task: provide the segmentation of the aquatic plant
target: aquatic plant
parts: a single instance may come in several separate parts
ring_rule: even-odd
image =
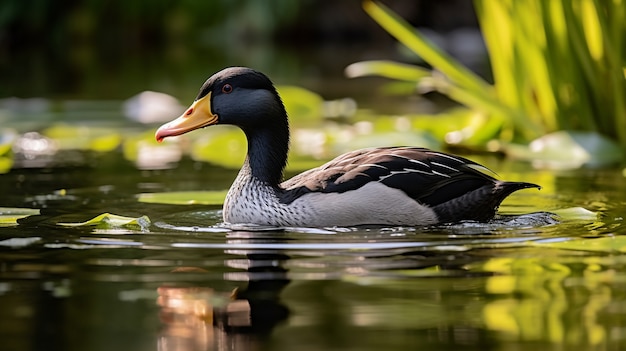
[[[477,0],[474,3],[481,29],[487,46],[495,83],[490,84],[441,50],[399,16],[383,5],[374,1],[366,0],[363,4],[365,11],[390,34],[432,66],[432,70],[416,66],[391,62],[372,61],[353,64],[346,69],[348,76],[380,75],[394,79],[413,80],[420,88],[435,90],[487,117],[480,126],[467,129],[455,142],[486,142],[491,139],[526,143],[545,134],[560,131],[585,131],[604,143],[606,137],[618,143],[622,151],[626,150],[626,71],[623,66],[626,59],[624,43],[626,28],[626,7],[623,0],[544,1],[540,0],[506,1],[493,1]],[[607,152],[602,148],[591,152]]]

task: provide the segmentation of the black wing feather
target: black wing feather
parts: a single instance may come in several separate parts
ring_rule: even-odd
[[[434,206],[445,202],[486,185],[492,185],[496,182],[494,178],[478,170],[483,167],[474,162],[461,157],[452,156],[423,148],[403,147],[389,147],[358,150],[342,155],[319,167],[297,175],[281,184],[283,190],[278,194],[282,203],[290,203],[304,194],[314,192],[331,193],[335,192],[340,193],[357,189],[369,182],[378,181],[390,187],[401,190],[410,197],[423,204]]]

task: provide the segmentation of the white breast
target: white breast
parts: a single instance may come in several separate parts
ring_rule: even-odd
[[[401,191],[376,182],[369,183],[358,189],[341,193],[310,193],[302,196],[289,204],[280,203],[273,190],[253,177],[240,174],[229,191],[224,206],[223,216],[226,223],[252,223],[261,225],[317,227],[366,225],[427,225],[437,223],[437,216],[431,208],[417,203]]]

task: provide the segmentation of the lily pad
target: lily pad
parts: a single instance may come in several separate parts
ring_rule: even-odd
[[[277,89],[284,103],[287,112],[291,120],[295,122],[306,120],[320,120],[323,116],[324,99],[316,93],[300,87],[294,86],[278,86]]]
[[[122,216],[108,213],[104,213],[87,221],[78,223],[58,223],[58,225],[69,227],[74,227],[95,226],[102,229],[106,229],[124,227],[131,227],[129,228],[139,227],[143,230],[147,229],[152,221],[146,216],[142,216],[137,218]]]
[[[144,203],[172,204],[175,205],[222,205],[226,196],[227,190],[222,190],[220,191],[190,191],[172,192],[150,193],[143,193],[138,195],[138,201]]]
[[[224,127],[216,131],[210,132],[205,135],[193,145],[191,152],[191,156],[194,160],[207,162],[233,169],[239,169],[244,162],[247,150],[247,141],[243,132],[233,127]]]
[[[39,209],[19,208],[6,208],[0,207],[0,227],[14,226],[17,225],[17,220],[23,218],[33,215],[37,215],[41,213]]]
[[[527,146],[515,145],[508,145],[505,149],[508,155],[521,159],[532,161],[534,165],[542,168],[563,169],[574,169],[583,166],[601,166],[616,163],[622,160],[623,154],[619,146],[613,141],[598,133],[592,132],[564,131],[553,132],[536,139]]]
[[[44,130],[43,134],[56,142],[60,149],[67,149],[90,150],[101,152],[108,152],[120,145],[122,138],[118,131],[112,128],[108,128],[93,126],[76,126],[63,123],[58,123]]]

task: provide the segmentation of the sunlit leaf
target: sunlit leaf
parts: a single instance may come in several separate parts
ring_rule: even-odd
[[[354,63],[346,67],[345,72],[346,76],[350,78],[369,76],[380,76],[393,79],[415,82],[427,76],[430,76],[430,70],[421,67],[390,61],[379,60],[375,61],[365,61]]]
[[[15,132],[13,130],[5,129],[0,129],[0,174],[6,173],[12,169],[13,163],[13,158],[10,153],[13,147],[13,143],[17,137]]]
[[[92,139],[89,145],[89,149],[98,152],[108,152],[113,150],[117,148],[121,144],[122,138],[120,134],[109,134],[97,137]]]
[[[43,131],[43,135],[55,141],[60,149],[67,149],[90,150],[102,152],[110,151],[114,149],[120,144],[122,139],[120,133],[116,129],[92,126],[78,125],[73,125],[64,123],[60,123],[51,126]]]
[[[6,173],[10,171],[13,165],[13,158],[11,157],[4,156],[0,156],[0,174]]]
[[[412,27],[403,19],[383,5],[374,1],[364,1],[363,6],[369,15],[398,40],[423,58],[426,62],[439,69],[453,80],[467,88],[476,91],[485,91],[490,90],[489,85],[483,80],[448,55],[424,37]]]
[[[366,0],[363,4],[365,11],[384,29],[430,64],[434,70],[432,75],[414,79],[420,89],[439,92],[464,105],[500,122],[487,124],[488,128],[468,128],[463,134],[473,134],[475,139],[465,138],[460,132],[453,135],[457,143],[468,144],[490,142],[489,134],[502,140],[527,142],[547,133],[559,130],[578,130],[594,132],[617,141],[622,149],[626,151],[626,80],[624,76],[624,23],[626,16],[623,1],[604,1],[588,0],[563,2],[559,1],[505,1],[475,0],[474,5],[491,62],[494,84],[489,85],[429,41],[425,36],[388,8],[375,1]],[[359,76],[375,73],[410,81],[387,69],[361,63],[348,68],[349,76]]]
[[[564,169],[578,168],[583,165],[599,166],[619,162],[623,158],[623,153],[620,147],[613,141],[597,133],[591,132],[557,131],[534,140],[528,146],[510,145],[504,149],[511,156],[522,159],[532,160],[534,165],[542,167]]]
[[[282,99],[290,119],[295,122],[311,120],[320,120],[323,116],[323,111],[322,111],[324,100],[322,97],[315,93],[301,87],[293,86],[278,86],[277,89]]]
[[[138,195],[138,201],[145,203],[153,203],[179,205],[222,205],[226,196],[227,190],[222,190],[220,191],[188,191],[172,192],[150,193],[143,193]]]
[[[78,223],[58,223],[59,226],[73,227],[96,226],[97,228],[104,229],[124,227],[139,227],[142,229],[147,229],[150,224],[150,219],[146,216],[142,216],[137,218],[122,216],[108,213],[104,213],[87,221]]]
[[[0,227],[13,226],[17,225],[17,220],[23,218],[34,215],[40,214],[40,209],[18,208],[8,208],[0,207]]]
[[[192,145],[191,156],[194,160],[207,162],[229,168],[236,169],[240,168],[244,161],[247,151],[247,141],[245,135],[238,129],[234,127],[224,126],[220,128],[215,128],[210,131],[205,132],[203,136]]]
[[[598,219],[598,213],[586,209],[582,207],[569,207],[571,208],[558,209],[550,211],[555,214],[561,218],[561,220],[566,221],[582,220],[585,221],[594,221]]]

